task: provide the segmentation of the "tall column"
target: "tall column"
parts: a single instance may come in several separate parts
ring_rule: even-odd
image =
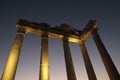
[[[66,37],[63,39],[63,44],[64,52],[65,60],[67,73],[68,80],[77,80],[76,77],[74,68],[72,59],[70,50],[68,40]]]
[[[88,54],[86,47],[84,42],[82,42],[78,45],[80,45],[81,50],[84,61],[86,69],[88,75],[88,79],[91,80],[97,80],[93,67]]]
[[[39,80],[49,80],[49,62],[48,55],[49,57],[48,52],[48,34],[47,33],[43,33],[41,37],[41,56],[40,67],[40,71]]]
[[[6,64],[4,68],[3,74],[2,75],[1,80],[14,80],[17,68],[19,58],[22,44],[24,36],[25,31],[21,29],[18,29],[16,36],[16,37],[10,51]]]
[[[94,30],[92,33],[93,38],[100,53],[100,55],[104,64],[105,67],[107,71],[108,75],[110,79],[111,80],[120,80],[120,76],[119,73],[116,68],[112,60],[105,47],[103,43],[100,38],[99,34],[98,34],[97,30]]]

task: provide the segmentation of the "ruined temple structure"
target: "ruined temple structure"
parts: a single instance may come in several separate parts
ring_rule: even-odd
[[[16,72],[19,59],[21,49],[24,37],[27,33],[31,33],[39,35],[41,35],[41,52],[40,65],[39,80],[50,80],[49,64],[48,47],[48,39],[49,37],[56,38],[62,40],[63,44],[64,54],[66,67],[67,77],[68,80],[77,80],[72,59],[70,50],[69,46],[69,42],[73,42],[79,45],[81,50],[85,65],[88,77],[89,80],[97,80],[96,75],[95,73],[90,59],[86,48],[85,42],[91,35],[97,47],[104,65],[110,79],[111,80],[120,80],[120,76],[112,60],[103,43],[99,35],[98,30],[98,25],[96,21],[97,20],[90,20],[83,30],[77,30],[73,27],[67,24],[61,24],[60,26],[50,27],[50,25],[46,23],[42,23],[30,22],[26,20],[20,19],[17,23],[16,25],[18,29],[16,35],[15,39],[11,48],[8,58],[1,77],[1,80],[14,80]]]

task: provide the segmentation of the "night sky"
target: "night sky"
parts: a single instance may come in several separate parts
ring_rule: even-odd
[[[52,26],[59,25],[63,23],[66,23],[76,28],[77,29],[82,30],[89,20],[94,19],[96,19],[98,22],[99,31],[98,31],[103,42],[111,57],[114,62],[116,67],[120,74],[120,20],[120,1],[118,0],[67,0],[48,0],[50,1],[44,0],[13,0],[1,0],[0,3],[0,77],[2,74],[2,72],[9,53],[10,49],[15,37],[17,29],[16,27],[16,23],[20,18],[40,23],[41,22],[45,22],[51,25]],[[40,55],[41,49],[40,47],[41,43],[41,39],[40,35],[37,35],[29,33],[25,35],[25,36],[22,48],[18,66],[16,75],[15,80],[38,80],[39,78]],[[50,80],[67,80],[64,57],[62,42],[62,41],[57,39],[49,38],[49,49],[50,71]],[[86,42],[87,49],[94,68],[98,80],[109,80],[108,76],[105,69],[95,44],[91,36]],[[71,52],[74,64],[75,70],[77,76],[77,80],[88,80],[87,75],[84,64],[79,45],[78,45],[74,43],[70,43]]]

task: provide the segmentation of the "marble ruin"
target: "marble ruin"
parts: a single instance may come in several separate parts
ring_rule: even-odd
[[[26,20],[20,19],[17,23],[16,25],[18,29],[16,35],[15,39],[11,48],[8,58],[1,77],[1,80],[14,80],[16,72],[19,59],[21,49],[24,37],[27,33],[31,33],[39,35],[41,35],[41,52],[40,65],[39,80],[50,80],[49,60],[48,51],[48,39],[49,37],[56,38],[62,40],[63,44],[64,54],[66,67],[67,77],[68,80],[77,80],[75,72],[73,63],[69,46],[69,42],[73,42],[79,45],[81,50],[85,65],[88,77],[89,80],[97,80],[96,74],[95,73],[90,59],[86,48],[85,41],[91,36],[92,36],[97,47],[104,65],[110,79],[111,80],[120,80],[120,76],[119,73],[116,68],[104,45],[99,35],[98,30],[98,25],[96,20],[90,20],[83,30],[78,30],[71,26],[67,24],[62,24],[58,26],[52,27],[49,24],[45,23],[41,22],[43,23],[30,22]]]

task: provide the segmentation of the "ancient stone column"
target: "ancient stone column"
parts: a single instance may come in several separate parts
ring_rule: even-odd
[[[41,37],[41,56],[40,67],[40,71],[39,80],[49,80],[49,60],[48,55],[49,57],[48,52],[48,34],[47,33],[43,33]]]
[[[15,40],[14,41],[9,54],[6,64],[4,68],[3,74],[2,75],[1,80],[14,80],[17,68],[19,58],[20,54],[21,48],[23,41],[25,31],[21,29],[18,29]]]
[[[88,79],[91,80],[97,80],[93,67],[88,54],[86,47],[84,42],[80,42],[82,43],[79,43],[82,54],[84,61],[86,69],[88,75]]]
[[[64,54],[66,66],[67,76],[68,80],[77,80],[76,77],[74,68],[72,59],[70,50],[68,40],[66,36],[63,40],[63,42]]]
[[[100,38],[99,34],[98,34],[97,30],[94,30],[92,33],[93,38],[100,53],[100,55],[104,64],[105,67],[107,71],[108,75],[110,79],[111,80],[120,80],[120,76],[119,73],[116,68],[112,60],[105,47],[103,43]]]

